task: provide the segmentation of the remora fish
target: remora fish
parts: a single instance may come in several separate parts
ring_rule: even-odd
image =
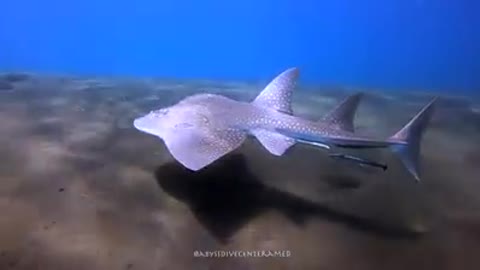
[[[158,137],[163,140],[172,156],[185,167],[194,171],[200,170],[240,146],[248,135],[255,136],[272,155],[280,156],[296,143],[304,143],[319,147],[329,148],[332,146],[348,148],[390,148],[397,154],[404,165],[417,181],[420,181],[419,169],[420,141],[433,112],[435,98],[431,101],[399,131],[387,139],[382,140],[355,134],[353,120],[362,93],[349,96],[318,122],[294,116],[291,107],[292,93],[298,77],[298,68],[290,68],[274,78],[252,102],[237,101],[220,95],[206,93],[189,96],[172,106],[152,111],[146,115],[135,119],[133,124],[138,130]]]
[[[362,158],[355,156],[339,153],[332,153],[328,155],[330,156],[330,157],[335,159],[342,160],[350,161],[358,164],[361,166],[368,166],[380,168],[385,171],[388,167],[387,165],[376,162]]]

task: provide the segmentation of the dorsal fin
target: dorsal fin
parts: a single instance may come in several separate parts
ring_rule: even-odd
[[[264,89],[255,99],[252,103],[258,106],[267,107],[271,108],[284,113],[292,114],[291,104],[292,98],[292,94],[295,87],[297,78],[299,73],[297,68],[290,68],[283,72],[270,82]]]
[[[354,127],[353,120],[359,104],[359,102],[363,94],[361,93],[357,93],[347,97],[325,116],[321,121],[334,126],[339,129],[350,132],[354,132]]]

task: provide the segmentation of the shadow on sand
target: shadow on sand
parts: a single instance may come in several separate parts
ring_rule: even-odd
[[[380,225],[375,221],[363,219],[359,217],[344,214],[328,207],[302,198],[296,195],[267,186],[258,180],[248,169],[244,156],[240,154],[231,154],[200,171],[193,172],[174,162],[159,166],[155,172],[155,176],[159,185],[165,192],[186,204],[198,220],[218,241],[225,243],[238,230],[256,216],[267,210],[275,209],[281,212],[291,221],[300,227],[308,218],[320,218],[346,225],[354,229],[387,237],[415,238],[420,234],[403,228],[393,228]]]

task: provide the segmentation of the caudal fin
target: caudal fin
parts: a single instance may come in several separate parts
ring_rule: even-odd
[[[434,98],[414,117],[399,131],[389,138],[390,141],[399,142],[391,146],[392,150],[397,154],[406,168],[414,177],[418,181],[420,181],[420,162],[419,160],[420,156],[421,140],[424,132],[430,120],[434,110],[434,104],[437,98]]]

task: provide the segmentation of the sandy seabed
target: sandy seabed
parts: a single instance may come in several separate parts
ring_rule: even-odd
[[[474,97],[440,96],[434,116],[422,142],[422,182],[416,183],[388,150],[354,152],[387,163],[390,167],[384,172],[329,159],[324,150],[295,146],[282,157],[271,156],[255,139],[250,139],[239,149],[199,172],[190,172],[174,161],[160,140],[135,130],[132,125],[133,119],[151,110],[170,105],[191,94],[201,92],[219,93],[239,100],[251,100],[264,87],[260,84],[142,79],[85,78],[28,74],[1,74],[0,79],[0,241],[0,269],[86,269],[140,269],[144,270],[177,269],[316,269],[399,269],[480,269],[480,101]],[[382,138],[399,130],[433,95],[418,92],[402,93],[365,91],[366,95],[360,106],[356,119],[357,132]],[[306,89],[298,87],[293,105],[295,114],[314,119],[319,118],[353,90],[331,89]],[[220,251],[289,251],[289,257],[250,257],[198,258],[193,252]]]

